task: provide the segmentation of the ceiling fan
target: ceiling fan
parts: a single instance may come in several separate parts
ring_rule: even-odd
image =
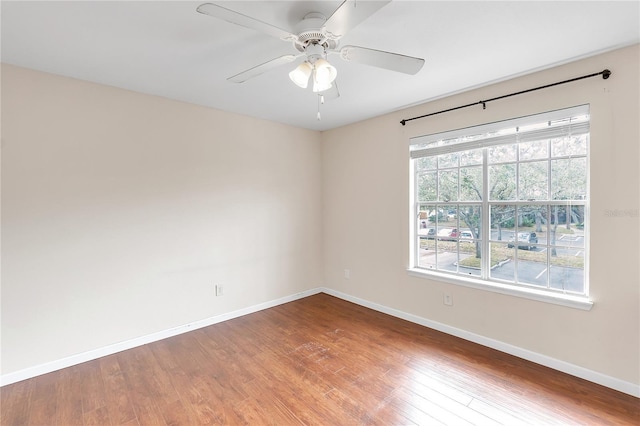
[[[205,3],[197,7],[197,12],[227,21],[292,43],[297,53],[284,55],[253,67],[228,78],[231,82],[240,83],[269,71],[281,65],[292,62],[301,57],[306,59],[288,74],[290,78],[298,87],[307,88],[310,81],[314,92],[318,93],[323,102],[324,95],[332,99],[339,96],[336,83],[337,70],[328,61],[328,55],[338,54],[341,59],[412,75],[416,74],[424,64],[424,59],[407,56],[400,54],[356,46],[346,46],[338,48],[340,39],[349,31],[391,1],[344,0],[328,19],[319,12],[310,12],[290,31],[285,30],[251,17],[213,3]]]

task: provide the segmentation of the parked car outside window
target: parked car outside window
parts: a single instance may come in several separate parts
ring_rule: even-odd
[[[461,231],[460,234],[460,240],[462,241],[471,242],[473,239],[473,235],[471,231]]]
[[[447,241],[452,241],[459,237],[459,231],[455,228],[444,228],[437,232],[438,238],[438,240]]]
[[[538,240],[537,236],[535,232],[518,232],[517,235],[517,245],[519,249],[531,250],[537,246]],[[507,246],[509,248],[513,248],[516,244],[516,237],[515,235],[511,237]]]
[[[428,228],[426,229],[420,229],[418,232],[419,237],[422,239],[426,238],[427,239],[433,239],[436,237],[436,233],[435,228]]]

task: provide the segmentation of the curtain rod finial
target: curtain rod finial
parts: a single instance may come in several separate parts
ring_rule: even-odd
[[[612,72],[608,69],[606,69],[602,71],[603,79],[608,79],[610,77],[611,73]]]

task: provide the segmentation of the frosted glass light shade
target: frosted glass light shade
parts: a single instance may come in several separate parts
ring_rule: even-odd
[[[316,78],[319,82],[326,83],[332,83],[336,79],[337,73],[336,68],[332,66],[329,62],[324,59],[318,59],[314,64],[316,72]]]
[[[314,78],[313,91],[314,92],[323,92],[331,88],[333,84],[329,83],[324,83],[320,82],[315,79]]]
[[[312,65],[305,61],[297,66],[294,70],[289,73],[290,79],[298,86],[302,88],[306,88],[308,86],[308,82],[312,72]]]
[[[313,92],[321,92],[326,90],[332,87],[332,82],[336,79],[337,73],[336,68],[332,66],[329,62],[323,59],[318,59],[314,64],[314,81]]]

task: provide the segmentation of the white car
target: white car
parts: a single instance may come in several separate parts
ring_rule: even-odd
[[[471,231],[461,231],[460,234],[460,240],[463,241],[471,242],[474,239]]]
[[[458,236],[458,230],[454,228],[441,228],[437,233],[438,240],[447,241],[455,241]]]

